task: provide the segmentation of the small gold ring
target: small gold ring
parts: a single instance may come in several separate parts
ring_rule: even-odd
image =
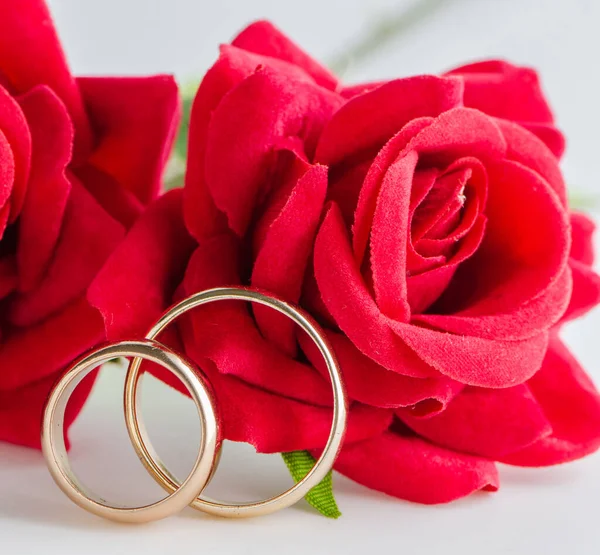
[[[212,398],[207,385],[197,375],[192,364],[160,343],[151,340],[119,342],[97,349],[75,361],[51,392],[45,408],[42,430],[42,449],[52,476],[59,487],[74,503],[94,514],[117,522],[140,523],[161,519],[181,511],[195,499],[207,484],[213,467],[218,438],[218,426]],[[180,487],[169,496],[153,504],[133,508],[109,505],[100,497],[88,491],[75,476],[68,461],[64,435],[64,416],[68,400],[81,380],[100,364],[119,357],[133,357],[145,359],[161,365],[175,374],[189,391],[196,405],[200,419],[202,438],[197,458],[189,475]]]
[[[274,497],[261,501],[246,503],[225,504],[199,497],[191,503],[192,507],[204,512],[219,516],[239,518],[268,514],[292,505],[301,499],[326,476],[331,469],[341,447],[345,433],[347,417],[347,404],[343,382],[337,361],[328,341],[316,322],[306,314],[283,301],[250,289],[236,287],[211,289],[191,296],[175,305],[164,314],[146,335],[147,339],[154,339],[174,320],[195,307],[216,301],[231,300],[240,300],[259,303],[275,310],[287,316],[303,329],[316,344],[325,360],[333,388],[333,419],[331,431],[324,450],[312,469],[305,477],[288,490]],[[180,487],[180,481],[167,470],[154,451],[144,428],[137,410],[138,396],[138,380],[141,360],[135,359],[131,362],[125,381],[125,403],[126,421],[131,441],[140,459],[152,476],[167,492],[172,493]]]

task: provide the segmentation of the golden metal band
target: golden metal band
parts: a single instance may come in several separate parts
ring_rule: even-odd
[[[145,522],[166,517],[179,511],[188,505],[206,513],[226,517],[247,517],[268,514],[296,503],[324,478],[331,469],[341,448],[345,434],[347,417],[347,402],[341,373],[335,356],[324,334],[316,322],[304,312],[281,300],[251,289],[233,287],[207,290],[191,296],[168,310],[151,329],[143,341],[124,341],[96,349],[80,358],[70,367],[51,393],[46,406],[42,431],[42,447],[49,469],[57,484],[72,501],[92,513],[113,520],[124,522]],[[325,448],[311,471],[290,489],[272,498],[257,502],[227,504],[202,498],[201,493],[214,472],[219,461],[217,453],[218,423],[212,398],[207,385],[193,364],[155,339],[176,318],[199,306],[223,300],[237,300],[257,303],[271,308],[289,317],[314,341],[326,362],[333,389],[333,417],[331,430]],[[126,424],[131,441],[141,461],[150,474],[170,495],[156,503],[141,507],[129,508],[109,505],[99,497],[87,491],[74,475],[68,462],[64,438],[64,414],[66,405],[77,384],[99,364],[118,357],[132,357],[125,383],[124,407]],[[184,383],[196,405],[201,423],[202,440],[197,458],[189,476],[183,482],[172,475],[153,449],[138,409],[141,359],[157,363],[171,371]]]
[[[194,508],[218,516],[239,518],[268,514],[292,505],[301,499],[316,485],[323,479],[332,467],[341,448],[346,429],[347,411],[345,391],[341,374],[337,360],[327,340],[317,323],[305,313],[285,302],[254,290],[239,288],[218,288],[195,294],[180,302],[165,313],[147,334],[146,338],[153,339],[178,317],[199,306],[217,301],[234,300],[254,302],[271,308],[285,315],[295,322],[316,344],[325,360],[333,388],[333,419],[331,431],[324,450],[311,471],[300,481],[283,493],[263,501],[247,503],[225,504],[199,497],[190,505]],[[125,402],[126,420],[131,441],[140,459],[154,479],[170,494],[179,487],[180,481],[167,471],[152,447],[137,409],[138,376],[141,361],[137,359],[131,362],[125,382]]]
[[[217,446],[218,424],[211,395],[208,387],[198,375],[191,363],[162,344],[150,340],[118,342],[95,350],[76,361],[53,389],[46,404],[42,429],[42,449],[50,471],[58,486],[74,503],[96,515],[119,522],[140,523],[164,518],[180,511],[192,502],[199,492],[203,490],[211,475]],[[165,498],[153,504],[132,508],[109,505],[100,497],[88,491],[75,476],[69,464],[64,435],[64,415],[69,398],[81,380],[102,363],[118,357],[135,357],[151,361],[164,367],[177,376],[189,391],[196,405],[201,423],[201,442],[198,454],[190,474],[177,490]]]

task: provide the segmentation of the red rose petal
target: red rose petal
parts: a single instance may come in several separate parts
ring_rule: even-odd
[[[499,486],[499,479],[495,465],[492,461],[448,450],[442,447],[436,446],[420,438],[412,436],[405,437],[391,432],[385,432],[379,437],[345,446],[333,467],[341,473],[353,480],[368,487],[405,500],[428,504],[446,503],[460,498],[479,490],[496,491]]]
[[[204,241],[196,247],[188,261],[182,286],[182,294],[190,295],[206,289],[228,286],[240,286],[240,268],[241,262],[240,241],[232,233],[221,235]],[[243,312],[247,312],[242,302],[226,301],[212,306],[223,306],[238,307]],[[198,312],[209,310],[209,306],[198,308]]]
[[[572,270],[566,266],[554,284],[540,295],[528,302],[523,303],[515,310],[509,305],[505,307],[506,312],[500,311],[496,314],[467,316],[460,312],[448,315],[430,314],[416,314],[413,318],[413,322],[458,334],[462,333],[481,337],[514,340],[526,339],[540,332],[549,328],[562,318],[567,309],[573,290]]]
[[[18,389],[5,392],[0,390],[0,440],[19,445],[36,449],[41,449],[41,429],[45,405],[51,390],[61,375],[57,373]],[[95,380],[96,372],[92,372],[81,382],[70,397],[65,413],[64,426],[65,434],[81,410],[90,392]],[[67,437],[67,448],[69,443]]]
[[[90,303],[99,310],[104,319],[108,338],[112,340],[143,336],[164,310],[170,305],[174,290],[178,286],[194,244],[184,226],[181,215],[182,190],[173,190],[154,202],[140,218],[92,282],[88,292]]]
[[[478,218],[484,211],[487,202],[488,190],[488,179],[485,167],[478,159],[468,157],[458,159],[451,163],[437,179],[426,196],[414,209],[414,214],[411,226],[412,242],[418,241],[418,248],[430,248],[437,243],[441,246],[447,247],[451,243],[455,243],[467,235]]]
[[[557,337],[553,337],[541,370],[527,383],[551,425],[553,430],[551,435],[522,450],[504,457],[502,461],[512,465],[537,467],[562,463],[581,458],[597,450],[600,446],[600,394],[574,357]]]
[[[361,189],[363,188],[364,182],[373,162],[371,156],[366,159],[358,162],[348,164],[341,164],[333,168],[329,168],[329,183],[327,193],[327,199],[336,203],[342,212],[347,227],[351,229]]]
[[[179,121],[180,109],[177,85],[172,76],[161,75],[152,77],[134,78],[79,78],[78,84],[83,96],[87,112],[95,132],[96,146],[88,161],[115,178],[123,187],[135,194],[142,203],[146,203],[156,196],[160,190],[162,174],[166,162],[170,154]]]
[[[280,31],[268,21],[257,21],[244,29],[231,43],[236,47],[259,54],[283,60],[301,68],[314,79],[316,83],[328,89],[335,90],[337,86],[337,78],[326,68],[307,54]]]
[[[410,237],[411,242],[415,244],[422,240],[431,242],[454,238],[453,230],[466,218],[468,209],[465,205],[466,201],[466,187],[473,178],[473,170],[478,171],[480,178],[475,180],[481,185],[476,188],[482,190],[482,203],[477,199],[477,205],[484,206],[487,187],[487,180],[484,167],[475,159],[463,159],[455,162],[436,177],[429,190],[418,204],[411,202],[412,216],[410,226],[411,230]],[[460,217],[464,208],[465,215]],[[475,218],[470,217],[471,224]]]
[[[538,137],[549,149],[557,159],[560,159],[564,153],[566,145],[565,137],[553,124],[531,123],[520,122],[520,125]]]
[[[516,162],[505,161],[498,164],[488,163],[488,172],[490,181],[489,196],[486,212],[488,223],[484,240],[476,254],[462,265],[436,308],[441,314],[418,316],[418,321],[459,334],[476,335],[491,339],[521,340],[537,334],[557,322],[568,305],[571,292],[571,281],[565,270],[570,240],[569,222],[557,196],[539,175]]]
[[[35,287],[43,277],[56,247],[71,188],[71,184],[65,174],[65,169],[70,162],[73,142],[73,128],[68,114],[63,104],[51,90],[44,86],[39,86],[22,96],[19,100],[31,132],[32,149],[31,168],[28,189],[19,223],[19,244],[17,254],[17,261],[19,269],[19,286],[22,291],[28,291]]]
[[[315,171],[315,167],[303,157],[297,153],[284,147],[273,152],[273,168],[267,184],[265,183],[263,197],[254,217],[254,223],[247,237],[251,240],[252,259],[256,258],[262,247],[272,226],[288,202],[299,181],[311,170]],[[327,187],[327,171],[326,167],[321,167],[324,171],[325,187]]]
[[[309,260],[307,270],[305,276],[300,304],[305,309],[324,326],[331,329],[338,329],[337,324],[329,312],[322,299],[316,280],[312,256]]]
[[[463,385],[443,377],[421,379],[408,377],[386,369],[364,355],[343,335],[327,331],[328,338],[339,361],[349,399],[373,406],[388,408],[409,407],[410,413],[423,417],[443,411],[448,404],[463,387]],[[299,340],[302,348],[307,357],[323,376],[328,377],[327,368],[315,344],[304,334],[299,334]]]
[[[507,341],[488,339],[466,335],[457,335],[424,328],[416,325],[390,322],[390,326],[406,344],[423,360],[444,375],[467,385],[490,388],[503,388],[522,383],[531,377],[540,367],[547,347],[548,333],[542,332],[530,338],[519,341]]]
[[[411,276],[407,279],[408,301],[411,311],[416,317],[427,310],[440,296],[445,290],[452,279],[456,270],[456,264],[446,264],[417,275]]]
[[[14,257],[10,256],[5,256],[0,259],[0,300],[3,299],[16,289],[18,281],[17,269]]]
[[[483,387],[506,387],[519,384],[526,380],[539,369],[547,346],[547,332],[542,332],[524,341],[503,341],[441,332],[395,321],[384,316],[377,308],[359,273],[351,253],[339,211],[333,207],[327,215],[317,237],[314,257],[315,273],[323,301],[341,329],[362,352],[383,366],[398,373],[415,377],[431,377],[437,371],[450,378],[465,384]]]
[[[43,280],[37,288],[16,298],[10,308],[9,316],[11,323],[21,326],[27,326],[39,321],[85,293],[89,285],[109,256],[124,237],[124,228],[103,211],[93,198],[78,182],[74,180],[65,212],[59,240],[56,247],[53,259]]]
[[[464,106],[475,108],[487,114],[509,120],[543,123],[553,123],[553,116],[541,89],[536,71],[530,68],[516,66],[500,60],[489,60],[459,67],[450,71],[448,75],[460,75],[464,80]]]
[[[288,301],[297,303],[300,297],[304,275],[320,219],[327,188],[327,168],[323,166],[314,166],[300,179],[275,221],[271,224],[260,249],[254,261],[251,280],[252,286],[271,292]],[[284,352],[292,356],[296,353],[295,326],[290,319],[267,308],[256,305],[253,310],[258,326],[264,337],[279,347]]]
[[[572,293],[568,307],[562,317],[560,322],[563,322],[581,317],[600,303],[600,276],[593,271],[589,266],[574,259],[570,259],[569,264],[573,282]]]
[[[448,110],[462,105],[462,94],[463,86],[460,79],[424,75],[403,79],[393,80],[363,94],[354,97],[336,112],[324,129],[318,144],[315,161],[329,165],[333,165],[362,151],[370,149],[379,150],[387,141],[412,120],[423,117],[435,117]]]
[[[441,114],[434,119],[430,126],[425,128],[411,140],[407,147],[418,151],[420,156],[433,162],[451,164],[457,159],[466,157],[483,160],[495,160],[505,155],[507,150],[507,146],[503,136],[495,121],[476,110],[465,108],[455,108]]]
[[[49,376],[65,366],[86,349],[96,344],[104,338],[104,329],[101,319],[93,308],[83,299],[79,299],[60,312],[40,323],[4,336],[0,350],[0,365],[2,372],[0,383],[0,391],[9,391],[26,385]]]
[[[552,429],[542,410],[526,385],[522,384],[512,388],[492,390],[467,387],[452,400],[444,411],[429,418],[416,418],[404,409],[396,412],[403,422],[418,434],[432,442],[453,450],[480,456],[494,460],[507,454],[524,448],[549,435]]]
[[[412,151],[389,166],[381,185],[374,214],[370,240],[371,266],[373,274],[373,285],[378,306],[382,312],[389,317],[402,321],[408,321],[410,317],[410,308],[407,297],[406,267],[407,263],[407,231],[409,227],[409,211],[412,180],[418,159],[417,153]]]
[[[184,339],[187,354],[203,369],[214,389],[220,411],[223,438],[235,441],[242,441],[254,445],[258,452],[271,453],[318,448],[322,448],[326,442],[332,424],[332,412],[330,408],[319,407],[272,394],[261,389],[248,384],[238,378],[219,373],[211,362],[204,359],[197,349],[197,342],[184,332]],[[355,404],[350,408],[345,443],[357,441],[377,435],[390,426],[392,414],[388,411],[359,404]]]
[[[11,204],[7,202],[0,210],[0,242],[4,236],[7,227],[11,209]]]
[[[205,173],[206,137],[213,112],[226,94],[254,71],[256,65],[249,66],[252,61],[238,49],[222,48],[219,60],[208,70],[199,87],[191,108],[188,144],[188,157],[186,170],[184,194],[184,218],[190,234],[199,241],[227,230],[227,223],[223,213],[218,210],[212,198],[206,182]]]
[[[507,158],[520,163],[535,171],[545,179],[559,197],[564,207],[567,203],[567,196],[566,187],[557,159],[542,141],[519,125],[508,121],[498,120],[497,123],[508,145]]]
[[[421,208],[425,200],[431,192],[440,177],[444,178],[441,171],[436,168],[418,168],[415,172],[412,183],[409,216],[409,220],[411,228],[408,239],[409,243],[408,245],[409,251],[414,249],[412,243],[414,239],[420,238],[418,221],[420,216],[415,217],[415,213],[420,206]]]
[[[360,83],[353,85],[346,86],[342,86],[339,89],[339,93],[345,98],[349,99],[359,95],[361,95],[371,91],[387,83],[387,81],[374,81],[372,82],[368,82]]]
[[[386,144],[376,156],[368,171],[358,197],[358,201],[354,215],[354,221],[352,227],[352,242],[357,264],[362,265],[370,237],[373,216],[376,208],[378,195],[387,170],[400,157],[399,154],[409,141],[434,122],[433,118],[419,118],[409,123]],[[420,171],[415,180],[416,184],[421,176]]]
[[[2,219],[0,232],[3,233],[9,218],[10,211],[9,200],[13,190],[15,175],[15,162],[11,147],[6,137],[0,128],[0,207],[5,215]]]
[[[227,223],[223,213],[218,210],[214,203],[207,185],[205,175],[206,142],[209,123],[216,108],[227,93],[256,71],[258,67],[267,67],[294,80],[311,80],[302,69],[277,59],[259,55],[228,45],[223,45],[220,50],[220,57],[204,76],[193,103],[190,119],[188,158],[186,172],[184,196],[184,217],[191,235],[199,241],[206,237],[210,237],[227,230]]]
[[[339,210],[333,204],[326,216],[317,236],[314,253],[315,276],[323,301],[339,326],[355,345],[365,354],[383,366],[400,374],[421,378],[434,376],[438,373],[405,345],[389,327],[389,320],[380,311],[365,284],[357,268]]]
[[[139,199],[131,192],[122,186],[115,178],[101,170],[90,164],[86,164],[75,169],[75,174],[104,210],[118,222],[128,229],[133,225],[145,208]]]
[[[31,136],[26,118],[18,104],[4,88],[0,85],[0,141],[3,135],[12,154],[12,159],[10,163],[6,158],[6,154],[0,154],[0,172],[6,172],[8,168],[14,165],[14,175],[13,179],[8,180],[6,176],[0,174],[0,209],[4,206],[10,196],[11,207],[9,220],[13,222],[20,213],[26,193],[31,161]],[[0,151],[7,147],[0,147]]]
[[[274,393],[313,404],[330,406],[332,402],[331,388],[312,367],[294,360],[261,336],[244,303],[238,301],[220,302],[197,308],[189,317],[193,327],[194,349],[203,359],[211,359],[221,374],[229,374]],[[214,287],[240,284],[237,266],[239,250],[235,239],[229,236],[221,236],[204,242],[199,246],[190,259],[184,281],[184,294],[188,295]]]
[[[277,395],[274,395],[229,376],[220,375],[213,379],[217,398],[222,412],[222,431],[224,439],[251,443],[259,453],[276,453],[319,448],[325,444],[331,428],[332,416],[331,409],[313,406]],[[378,434],[389,426],[392,414],[385,410],[357,404],[350,408],[346,433],[346,443],[350,444]]]
[[[75,148],[78,157],[83,156],[91,145],[91,132],[78,87],[70,72],[48,9],[43,0],[25,0],[17,2],[0,2],[0,69],[16,93],[24,93],[39,85],[48,86],[61,100],[67,108],[77,131],[77,138]]]
[[[445,264],[416,275],[407,276],[408,301],[413,313],[413,321],[418,322],[421,318],[420,314],[431,306],[447,288],[459,265],[473,255],[479,247],[484,237],[487,219],[480,215],[476,220],[468,234],[460,243],[456,252]]]
[[[595,257],[595,251],[593,241],[593,237],[596,227],[595,222],[586,215],[582,213],[575,212],[570,214],[572,241],[570,255],[571,258],[584,264],[590,266],[594,263]]]
[[[591,267],[595,258],[595,251],[593,241],[593,235],[595,231],[595,222],[582,213],[570,213],[572,238],[569,264],[573,280],[573,291],[569,306],[563,316],[562,321],[571,320],[581,316],[600,303],[600,277]]]
[[[453,162],[431,187],[427,194],[418,191],[416,197],[411,201],[410,230],[407,252],[407,283],[408,301],[412,311],[416,314],[425,310],[443,293],[453,276],[459,264],[471,256],[478,248],[483,238],[487,219],[481,213],[485,205],[487,193],[487,179],[485,169],[476,159],[462,158]],[[429,238],[435,228],[439,228],[444,218],[449,218],[449,211],[453,201],[446,199],[448,189],[455,200],[457,207],[461,211],[459,223],[450,231],[438,239]],[[412,187],[419,186],[420,179],[415,179]],[[462,201],[457,197],[464,194],[466,200]],[[425,173],[421,170],[416,175],[420,177]],[[438,190],[445,187],[447,191]]]
[[[462,157],[472,157],[484,160],[502,158],[506,151],[506,144],[497,125],[489,118],[477,111],[458,108],[444,113],[435,119],[423,118],[413,121],[387,143],[378,155],[367,177],[359,199],[353,230],[353,242],[356,259],[362,261],[371,229],[376,200],[381,180],[386,170],[393,161],[413,149],[419,153],[419,160],[425,160],[437,165],[447,165]]]
[[[466,199],[462,199],[461,190],[454,189],[455,195],[448,200],[447,207],[438,214],[438,218],[433,225],[418,242],[416,246],[417,250],[427,257],[434,256],[441,252],[447,257],[449,252],[469,233],[483,211],[480,207],[480,199],[471,197],[470,190],[465,192],[469,195]],[[459,177],[459,186],[461,183],[468,184],[469,172],[465,171],[464,175]]]
[[[541,89],[536,71],[526,67],[519,67],[503,61],[490,60],[460,67],[448,73],[450,75],[459,75],[465,80],[464,102],[465,106],[473,107],[493,116],[517,122],[537,136],[546,144],[555,157],[560,158],[564,151],[564,138],[558,129],[554,126],[552,113]]]
[[[288,140],[292,137],[300,137],[309,153],[312,149],[323,125],[342,101],[337,95],[310,83],[295,81],[265,68],[246,79],[226,96],[215,110],[208,129],[205,174],[209,189],[217,207],[227,215],[230,228],[239,235],[244,234],[250,222],[262,183],[266,176],[267,164],[274,148],[284,139]]]

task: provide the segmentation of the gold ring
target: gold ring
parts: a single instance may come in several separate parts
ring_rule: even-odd
[[[334,400],[332,428],[324,450],[312,469],[305,477],[288,490],[267,500],[245,503],[225,504],[199,497],[192,502],[191,506],[201,511],[224,517],[247,517],[268,514],[292,505],[301,499],[326,476],[332,467],[341,447],[345,433],[347,417],[347,404],[343,382],[337,361],[327,340],[316,322],[306,314],[285,302],[250,289],[236,287],[211,289],[191,296],[175,305],[164,314],[146,335],[146,339],[154,339],[174,320],[188,311],[201,305],[217,301],[230,300],[240,300],[259,303],[275,310],[287,316],[303,329],[316,344],[325,360],[332,384]],[[125,381],[125,403],[126,421],[130,437],[139,458],[156,481],[170,494],[180,488],[180,481],[171,474],[157,456],[146,433],[137,410],[138,396],[137,398],[140,360],[135,358],[131,363]]]
[[[161,519],[178,512],[190,504],[204,488],[209,479],[214,463],[218,437],[218,426],[212,398],[207,385],[197,375],[192,364],[160,343],[150,340],[137,341],[124,341],[103,347],[83,356],[73,364],[53,389],[46,404],[42,429],[42,449],[52,476],[59,487],[77,505],[96,515],[119,522],[140,523]],[[179,488],[167,497],[153,504],[133,508],[109,505],[100,497],[88,491],[75,476],[69,464],[64,437],[64,421],[65,409],[69,398],[81,380],[100,364],[118,357],[137,357],[154,362],[173,372],[189,390],[196,405],[200,419],[202,438],[197,458],[189,475]]]

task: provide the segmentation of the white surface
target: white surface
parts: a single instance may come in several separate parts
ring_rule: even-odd
[[[38,453],[0,444],[0,554],[99,554],[187,552],[196,553],[375,553],[520,554],[596,554],[600,548],[600,455],[563,467],[535,471],[501,467],[501,490],[495,494],[478,494],[448,506],[426,507],[402,502],[368,490],[338,476],[334,483],[343,518],[330,522],[301,505],[265,518],[246,521],[225,521],[205,517],[190,510],[178,517],[143,527],[124,527],[101,521],[75,507],[55,488]],[[346,74],[351,81],[439,70],[476,58],[502,56],[538,67],[570,145],[565,167],[566,178],[580,192],[600,196],[599,177],[600,77],[598,73],[600,2],[589,1],[481,0],[450,0],[435,16]],[[330,59],[369,22],[388,10],[408,3],[389,0],[270,2],[265,0],[217,2],[160,0],[51,0],[51,6],[76,74],[174,72],[184,81],[201,75],[215,57],[217,43],[225,41],[250,20],[268,16],[320,59]],[[111,367],[104,373],[86,410],[72,431],[74,464],[88,483],[109,496],[132,503],[148,501],[148,493],[161,494],[141,468],[126,439],[120,411],[120,372]],[[197,428],[189,402],[159,384],[149,383],[146,405],[150,432],[169,463],[186,471],[184,462],[192,460]],[[286,487],[291,481],[278,457],[257,456],[246,446],[228,445],[213,494],[241,500],[262,497]],[[600,384],[599,310],[567,329],[568,343]]]
[[[502,490],[495,494],[478,494],[448,506],[426,507],[403,502],[372,492],[341,477],[334,479],[337,498],[344,515],[337,522],[324,519],[302,504],[270,516],[246,521],[230,521],[207,517],[189,509],[177,517],[145,526],[116,525],[91,516],[72,504],[54,485],[38,453],[0,444],[0,544],[4,555],[26,555],[44,553],[128,554],[135,553],[161,554],[175,550],[179,553],[282,553],[289,554],[376,553],[521,554],[563,554],[568,551],[580,555],[597,553],[600,539],[597,523],[600,492],[600,457],[594,456],[585,461],[558,468],[533,471],[501,467]],[[107,367],[92,399],[73,431],[73,465],[85,482],[111,500],[138,504],[159,498],[160,490],[146,475],[128,443],[124,429],[120,399],[123,372],[117,367]],[[167,453],[166,462],[183,476],[194,455],[197,441],[197,429],[193,404],[152,379],[144,394],[148,427],[160,453]],[[228,444],[216,479],[209,492],[218,498],[247,500],[267,496],[288,487],[292,483],[278,456],[257,456],[249,446]]]

